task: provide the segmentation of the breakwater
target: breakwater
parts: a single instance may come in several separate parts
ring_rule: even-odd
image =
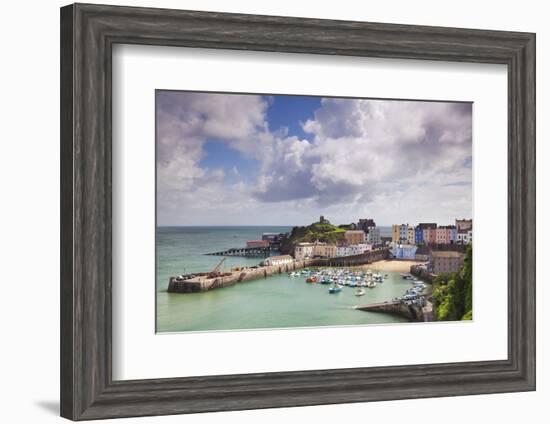
[[[268,277],[277,274],[286,273],[301,269],[308,267],[323,267],[327,266],[342,267],[366,264],[385,259],[388,257],[389,249],[385,248],[366,252],[360,255],[356,255],[347,257],[327,258],[318,258],[299,260],[295,260],[292,262],[278,265],[247,267],[236,267],[229,272],[219,274],[214,276],[210,276],[206,273],[199,273],[184,279],[173,276],[169,278],[169,283],[167,291],[170,293],[189,293],[204,292],[219,288],[227,287],[239,283]]]
[[[433,305],[429,300],[427,295],[419,296],[425,299],[424,306],[410,304],[398,300],[356,306],[355,309],[370,312],[376,312],[394,314],[405,318],[410,321],[417,322],[424,322],[433,321]]]
[[[291,263],[278,265],[250,267],[236,268],[227,273],[221,274],[210,278],[207,273],[202,273],[188,279],[179,282],[176,277],[170,277],[168,291],[172,293],[184,293],[203,292],[218,288],[230,286],[241,282],[250,281],[271,276],[277,274],[290,272],[310,266],[314,266],[314,259],[308,259],[300,261],[295,261]]]

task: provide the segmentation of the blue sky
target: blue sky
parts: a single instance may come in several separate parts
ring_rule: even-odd
[[[160,225],[305,225],[324,215],[336,223],[354,222],[359,218],[372,217],[380,224],[430,222],[451,223],[456,216],[472,216],[472,104],[465,103],[324,98],[312,96],[255,95],[172,91],[157,91],[157,214]]]
[[[314,136],[303,131],[302,124],[308,120],[314,118],[314,112],[321,106],[321,98],[312,96],[300,96],[278,95],[276,96],[262,96],[268,105],[266,113],[266,118],[269,130],[273,132],[284,131],[299,138],[311,141]],[[199,162],[199,166],[206,169],[224,169],[227,183],[231,184],[241,180],[251,180],[257,177],[261,162],[233,148],[221,139],[209,138],[203,146],[204,156]]]
[[[301,123],[313,118],[314,111],[318,109],[321,105],[321,98],[312,96],[300,96],[278,95],[269,97],[271,101],[267,113],[267,120],[271,131],[276,131],[283,127],[288,128],[289,134],[295,135],[300,138],[311,140],[313,135],[304,132]]]
[[[204,157],[197,164],[204,169],[223,169],[225,173],[226,183],[231,184],[243,179],[250,180],[256,177],[259,170],[260,163],[258,160],[248,157],[244,154],[232,148],[221,140],[215,139],[208,139],[203,146]]]

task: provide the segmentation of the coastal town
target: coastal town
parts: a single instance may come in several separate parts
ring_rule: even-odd
[[[471,271],[473,235],[472,208],[472,104],[465,102],[344,98],[292,95],[264,95],[157,90],[158,138],[156,256],[157,320],[159,331],[178,331],[279,328],[472,319]]]
[[[427,271],[436,275],[445,272],[457,272],[463,262],[465,247],[472,243],[473,226],[472,219],[456,219],[454,224],[442,225],[435,223],[420,223],[415,226],[407,224],[395,224],[391,226],[391,236],[382,236],[380,227],[376,226],[374,219],[359,219],[358,222],[331,228],[331,223],[322,215],[316,225],[319,229],[332,230],[337,236],[333,242],[317,240],[311,241],[299,241],[291,245],[283,255],[272,255],[272,253],[280,253],[285,242],[291,235],[284,233],[263,233],[261,239],[246,241],[246,247],[231,249],[227,251],[214,253],[221,256],[269,256],[261,264],[265,266],[287,265],[297,261],[326,258],[351,258],[363,255],[367,252],[382,249],[388,249],[388,259],[421,262]],[[324,238],[329,231],[325,231],[320,238]]]
[[[290,233],[263,233],[261,239],[248,240],[245,246],[206,254],[221,256],[264,256],[263,260],[255,266],[236,266],[227,271],[222,268],[225,258],[221,259],[211,271],[170,277],[168,292],[175,293],[205,292],[210,290],[284,273],[291,277],[303,277],[306,283],[330,284],[328,294],[338,294],[346,286],[356,288],[355,296],[359,297],[366,294],[364,288],[374,288],[388,277],[388,273],[400,272],[402,279],[411,280],[413,285],[401,296],[379,303],[355,306],[358,310],[399,314],[412,321],[432,321],[434,316],[431,292],[426,284],[437,283],[437,296],[447,296],[449,275],[454,285],[469,253],[471,263],[471,251],[473,224],[471,219],[455,219],[454,224],[420,223],[414,226],[407,224],[393,224],[388,235],[388,227],[377,227],[373,219],[361,219],[357,222],[335,226],[323,216],[307,227],[294,227]],[[459,277],[466,278],[471,284],[471,275]]]

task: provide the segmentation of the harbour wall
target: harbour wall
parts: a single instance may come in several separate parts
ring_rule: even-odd
[[[383,248],[365,252],[362,254],[351,256],[338,257],[328,258],[322,258],[314,259],[315,263],[315,266],[328,266],[341,267],[356,266],[370,263],[387,259],[389,256],[390,248]]]
[[[169,278],[168,293],[188,293],[203,292],[218,288],[226,287],[243,282],[264,278],[277,274],[286,273],[309,267],[320,267],[327,266],[342,267],[358,265],[370,263],[381,260],[386,259],[389,253],[389,249],[384,248],[353,256],[336,258],[316,258],[312,259],[296,260],[290,263],[278,265],[262,266],[251,268],[235,268],[231,272],[225,273],[215,277],[209,277],[205,272],[185,280],[179,281],[174,277]]]
[[[370,312],[376,312],[394,314],[403,317],[412,322],[424,322],[433,321],[433,307],[430,301],[427,300],[427,296],[423,295],[426,299],[426,305],[423,307],[415,305],[408,305],[404,303],[396,301],[392,301],[356,306],[355,309]]]
[[[218,288],[227,287],[242,282],[250,281],[278,274],[291,272],[297,270],[310,266],[314,266],[315,259],[305,259],[307,260],[296,261],[286,264],[256,267],[254,268],[240,268],[216,277],[210,278],[205,274],[181,281],[177,281],[175,277],[170,277],[168,289],[169,293],[184,293],[203,292]]]
[[[410,273],[415,276],[427,282],[432,283],[432,281],[435,276],[435,274],[431,273],[424,268],[417,265],[412,265],[410,269]]]

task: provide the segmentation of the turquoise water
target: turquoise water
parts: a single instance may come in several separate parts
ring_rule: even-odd
[[[395,273],[389,273],[389,278],[375,288],[366,290],[366,295],[359,297],[354,296],[355,289],[346,287],[339,294],[328,294],[328,285],[305,283],[305,278],[291,277],[285,274],[238,284],[233,286],[202,293],[167,293],[168,280],[170,276],[186,273],[207,271],[212,269],[221,258],[204,254],[210,252],[244,246],[247,240],[260,238],[263,232],[288,232],[290,227],[158,227],[157,232],[157,332],[224,330],[352,325],[405,322],[403,318],[390,315],[354,310],[355,305],[389,300],[404,293],[411,284]],[[228,257],[224,264],[225,269],[239,265],[256,265],[262,258]]]

